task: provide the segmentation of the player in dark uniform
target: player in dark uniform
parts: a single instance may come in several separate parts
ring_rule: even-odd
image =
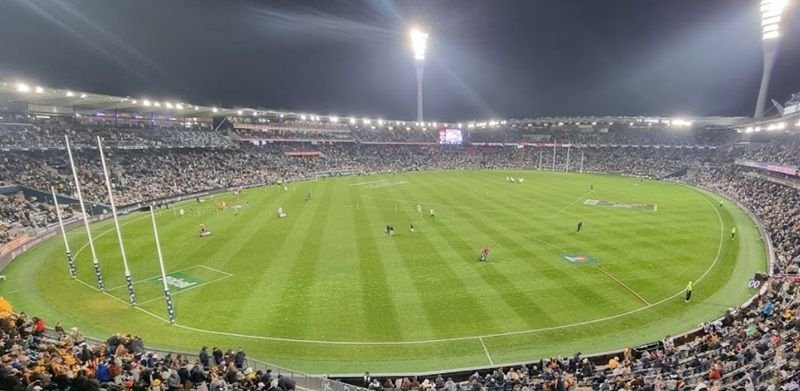
[[[582,229],[583,224],[582,221],[579,221],[577,227],[577,231],[575,232],[580,232]]]

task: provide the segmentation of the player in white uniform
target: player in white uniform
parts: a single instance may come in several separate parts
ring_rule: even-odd
[[[416,207],[416,211],[418,215],[421,215],[422,211],[422,207],[421,204],[417,204]]]

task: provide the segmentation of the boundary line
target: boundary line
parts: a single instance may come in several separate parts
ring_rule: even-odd
[[[205,334],[261,340],[329,345],[361,345],[365,346],[372,345],[414,345],[479,339],[510,336],[557,330],[598,323],[621,318],[637,313],[672,300],[682,295],[685,290],[681,289],[677,293],[645,306],[625,312],[600,318],[566,324],[530,329],[483,335],[409,341],[330,341],[251,335],[203,329],[177,323],[173,324],[174,327]],[[719,261],[724,241],[724,223],[721,215],[713,203],[703,194],[694,189],[717,214],[720,225],[720,238],[716,254],[711,264],[700,277],[695,280],[696,284],[703,280],[713,269]],[[137,307],[133,307],[139,310],[165,322],[170,323],[162,317]],[[83,284],[93,290],[98,291],[98,289],[79,280]],[[106,293],[109,296],[118,301],[125,302],[120,299]],[[126,307],[130,304],[125,301]]]
[[[650,303],[643,297],[631,288],[625,284],[613,275],[605,270],[598,266],[593,267],[607,276],[618,284],[636,297],[647,306],[650,306]]]
[[[478,338],[482,346],[488,360],[491,366],[494,366],[493,360],[492,359],[484,342],[482,337],[480,337]]]

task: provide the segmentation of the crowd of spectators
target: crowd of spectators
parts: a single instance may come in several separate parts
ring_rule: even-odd
[[[744,154],[743,158],[756,161],[774,163],[796,167],[800,167],[800,139],[800,135],[796,134],[786,134],[770,140],[764,144],[751,143],[748,149]]]
[[[757,172],[749,168],[733,165],[726,165],[721,167],[700,169],[690,175],[690,180],[694,182],[735,198],[755,213],[762,222],[773,245],[776,261],[773,267],[773,272],[777,274],[789,274],[796,275],[800,270],[800,189],[800,181],[798,181],[798,189],[771,181],[771,176]]]
[[[49,225],[57,222],[57,218],[55,207],[51,204],[44,202],[37,201],[35,197],[25,197],[22,192],[18,191],[10,193],[0,194],[0,247],[14,239],[20,235],[24,235],[29,233],[33,236],[35,230],[45,228]],[[72,210],[68,205],[62,208],[62,217],[66,219],[72,217]]]
[[[466,379],[453,380],[440,375],[420,380],[416,377],[374,378],[366,373],[358,386],[368,390],[481,391],[577,390],[583,388],[603,391],[622,390],[796,390],[800,385],[800,344],[796,343],[800,337],[800,290],[796,281],[779,278],[769,281],[765,287],[766,293],[748,305],[728,310],[722,319],[702,325],[702,329],[691,336],[666,337],[661,341],[635,349],[628,348],[605,361],[576,354],[571,357],[544,359],[524,365],[476,372]],[[0,299],[8,310],[0,313],[0,389],[10,391],[72,390],[140,390],[157,391],[180,390],[253,390],[290,391],[298,388],[291,376],[273,375],[271,371],[252,370],[244,349],[231,350],[202,347],[197,355],[167,354],[163,356],[148,351],[140,337],[116,334],[102,342],[93,342],[86,339],[76,327],[66,331],[59,323],[48,333],[43,319],[10,312],[10,305]]]
[[[48,121],[0,123],[0,149],[19,150],[48,149],[65,148],[65,135],[69,136],[71,144],[76,148],[97,148],[97,136],[101,136],[105,146],[112,148],[226,148],[231,146],[231,142],[220,133],[209,130],[199,130],[193,126],[189,129],[178,126],[148,126],[141,124],[121,124],[113,125],[77,122]]]
[[[65,153],[19,150],[24,146],[58,146],[66,133],[78,144],[90,145],[98,133],[115,146],[139,145],[149,147],[141,150],[113,149],[107,155],[117,203],[123,205],[219,188],[297,180],[319,175],[431,169],[515,168],[595,171],[660,178],[688,168],[687,180],[731,196],[752,210],[763,222],[776,251],[775,274],[797,274],[800,269],[800,192],[747,169],[734,165],[730,149],[700,149],[608,147],[572,148],[550,148],[522,148],[493,146],[387,145],[358,143],[275,143],[237,148],[217,148],[228,141],[220,134],[205,130],[111,128],[95,124],[74,125],[39,123],[19,125],[0,124],[0,146],[11,146],[14,152],[5,152],[0,163],[0,182],[14,183],[45,190],[52,185],[67,196],[74,193]],[[545,360],[524,366],[477,373],[464,382],[447,381],[442,377],[426,379],[370,379],[363,386],[375,390],[386,388],[437,390],[562,390],[585,386],[601,390],[634,389],[672,390],[689,389],[764,389],[769,385],[796,386],[794,374],[800,367],[800,344],[794,345],[800,331],[800,292],[795,284],[779,279],[754,306],[732,310],[719,322],[707,325],[698,338],[687,341],[668,337],[657,346],[639,351],[629,350],[601,365],[578,355],[571,358]],[[230,389],[294,389],[290,380],[248,370],[236,352],[214,352],[196,357],[149,355],[135,338],[117,336],[101,345],[84,344],[80,334],[60,332],[52,338],[38,332],[40,321],[23,315],[0,317],[0,389],[34,389],[39,386],[55,389],[97,389],[102,383],[105,388],[167,390],[188,386],[216,391]],[[733,131],[687,131],[683,134],[629,129],[600,134],[576,134],[573,143],[672,145],[723,145],[733,139]],[[0,244],[10,239],[7,227],[40,227],[56,221],[52,207],[18,194],[0,196]],[[75,155],[85,198],[102,203],[106,197],[97,151],[81,150]],[[800,147],[796,139],[781,139],[743,153],[745,158],[797,165]],[[335,133],[351,135],[358,141],[414,141],[434,134],[397,132],[374,137],[372,129]],[[315,151],[315,157],[295,157],[286,152],[299,150]],[[165,145],[173,149],[166,152],[152,148]],[[295,129],[277,131],[306,134]]]
[[[66,330],[58,323],[48,332],[43,319],[6,311],[0,314],[0,390],[13,391],[67,390],[74,391],[124,390],[163,391],[188,389],[202,391],[251,390],[290,391],[296,389],[294,380],[289,377],[273,376],[271,371],[255,371],[247,366],[246,352],[241,349],[224,351],[215,347],[210,353],[204,347],[198,356],[187,356],[179,354],[166,354],[162,356],[157,353],[147,351],[141,337],[119,334],[113,335],[103,342],[90,342],[76,327]],[[11,308],[5,300],[0,299],[4,308]]]

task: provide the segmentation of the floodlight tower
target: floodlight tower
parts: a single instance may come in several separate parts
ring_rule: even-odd
[[[410,32],[411,43],[414,54],[417,82],[417,123],[423,123],[423,107],[422,84],[424,67],[424,63],[427,45],[428,34],[425,32],[417,28],[412,28]]]
[[[783,12],[787,5],[788,0],[762,0],[760,6],[763,48],[763,68],[762,77],[754,118],[761,118],[764,114],[771,72],[774,66],[778,52],[779,44],[781,35],[780,30],[781,19]]]

